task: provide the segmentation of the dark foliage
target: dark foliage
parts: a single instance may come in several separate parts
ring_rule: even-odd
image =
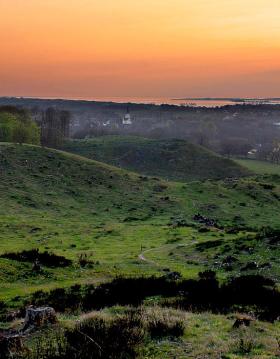
[[[199,214],[194,215],[193,220],[201,224],[203,224],[207,226],[208,227],[217,227],[217,222],[213,219],[206,217],[198,213]]]
[[[0,256],[2,258],[3,258],[20,261],[21,262],[29,262],[33,263],[37,262],[48,267],[64,267],[72,265],[72,261],[62,256],[59,256],[55,254],[51,253],[47,251],[43,252],[39,252],[38,248],[32,250],[25,250],[21,252],[16,252],[6,253]]]
[[[262,227],[260,231],[258,233],[256,237],[256,239],[261,240],[266,240],[270,243],[268,244],[276,244],[280,242],[280,229],[274,229],[268,226],[266,227]]]
[[[211,248],[215,248],[221,246],[223,243],[223,241],[219,239],[217,240],[215,240],[207,241],[196,244],[196,249],[200,251],[203,251]]]
[[[33,294],[31,298],[25,305],[32,304],[37,306],[46,305],[53,307],[58,311],[71,311],[80,308],[85,311],[118,305],[139,305],[145,298],[158,295],[171,296],[175,293],[177,293],[177,285],[176,281],[172,281],[165,277],[159,278],[152,277],[146,278],[141,277],[139,278],[117,278],[111,282],[102,284],[98,286],[91,285],[87,285],[83,287],[77,285],[69,288],[70,289],[60,288],[55,289],[48,292],[38,291]]]
[[[176,305],[185,309],[199,311],[209,310],[215,312],[225,313],[238,309],[245,311],[254,311],[261,319],[270,320],[275,320],[280,314],[280,293],[277,289],[273,281],[258,275],[241,276],[236,278],[232,278],[227,282],[221,285],[216,277],[215,272],[211,271],[207,271],[199,274],[198,280],[173,280],[165,277],[157,278],[153,277],[145,278],[117,278],[111,282],[102,284],[98,286],[89,285],[81,287],[79,286],[74,286],[68,289],[61,288],[52,290],[49,292],[38,291],[24,304],[47,305],[54,307],[57,311],[71,311],[79,309],[85,311],[118,305],[129,305],[138,306],[145,298],[153,296],[177,297]]]
[[[244,311],[254,311],[259,318],[265,320],[276,320],[280,314],[280,293],[277,289],[274,282],[270,279],[265,278],[259,275],[248,275],[230,279],[227,283],[220,285],[213,272],[209,271],[208,275],[202,274],[199,280],[192,280],[181,282],[181,289],[184,293],[180,304],[185,308],[196,310],[209,310],[222,313],[232,311],[236,309],[240,309]]]
[[[159,278],[153,277],[145,278],[141,277],[139,278],[117,278],[110,283],[106,283],[94,288],[87,288],[84,298],[83,307],[85,310],[93,308],[99,309],[105,306],[111,306],[116,304],[123,305],[139,305],[145,298],[158,295],[169,296],[176,292],[176,281],[171,281],[164,277]]]

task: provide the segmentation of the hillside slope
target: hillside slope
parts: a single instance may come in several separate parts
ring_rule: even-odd
[[[137,137],[106,136],[94,139],[69,141],[65,144],[63,149],[67,151],[116,166],[140,173],[145,175],[158,176],[168,180],[179,181],[186,181],[212,179],[221,179],[231,177],[242,177],[250,174],[249,170],[230,160],[217,155],[200,146],[194,145],[182,140],[156,140]]]
[[[185,276],[192,277],[204,269],[215,269],[223,276],[231,275],[246,266],[249,256],[251,261],[258,261],[261,257],[272,264],[266,268],[259,267],[255,269],[276,278],[280,275],[277,261],[279,249],[264,241],[252,242],[246,232],[256,232],[261,226],[279,227],[280,176],[271,176],[233,180],[180,183],[166,182],[157,178],[146,177],[68,153],[35,146],[0,144],[0,256],[7,252],[13,254],[0,259],[0,299],[28,293],[37,289],[87,282],[94,282],[117,275],[162,274],[168,269],[180,271]],[[14,260],[15,252],[37,249],[61,256],[72,261],[73,265],[61,268],[45,267],[38,274],[32,270],[32,261],[24,261],[21,254],[17,255],[20,260]],[[223,265],[217,265],[229,253],[239,251],[237,245],[246,249],[235,264],[232,272],[225,272]],[[208,229],[193,218],[198,213],[217,222],[218,226]],[[196,247],[197,242],[214,241],[215,247],[207,247]],[[139,258],[140,252],[145,252],[146,262]],[[227,227],[236,229],[228,233]],[[90,264],[84,266],[85,258]]]

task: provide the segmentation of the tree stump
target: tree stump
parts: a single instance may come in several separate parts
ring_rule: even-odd
[[[247,315],[243,314],[245,315],[237,315],[237,317],[233,325],[233,328],[240,328],[242,326],[248,327],[254,319],[254,318],[250,317],[252,316]]]
[[[49,324],[53,324],[57,323],[57,317],[54,309],[50,307],[40,307],[36,308],[32,306],[31,306],[26,309],[26,314],[24,324],[23,331],[30,330]]]

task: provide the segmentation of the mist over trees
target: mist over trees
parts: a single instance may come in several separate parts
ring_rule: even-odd
[[[57,148],[61,147],[65,139],[70,138],[82,139],[107,135],[129,135],[160,139],[182,139],[192,143],[200,145],[227,157],[248,157],[280,163],[279,147],[280,137],[280,105],[259,104],[233,105],[213,108],[185,106],[143,104],[131,104],[107,102],[60,100],[28,99],[19,98],[0,98],[0,105],[12,105],[21,108],[27,108],[35,121],[41,129],[41,145]],[[128,110],[131,116],[131,124],[127,125],[122,122]]]

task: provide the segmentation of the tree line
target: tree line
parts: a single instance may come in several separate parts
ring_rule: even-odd
[[[54,108],[47,108],[45,111],[41,111],[39,115],[34,118],[28,110],[19,108],[12,106],[2,106],[0,109],[0,141],[3,142],[24,143],[47,146],[56,148],[61,146],[65,138],[70,137],[70,114],[68,111],[58,110]]]

